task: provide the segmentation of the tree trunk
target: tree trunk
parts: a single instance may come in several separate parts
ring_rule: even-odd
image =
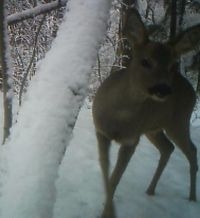
[[[177,0],[171,0],[171,14],[170,29],[170,39],[173,40],[176,35],[177,27]]]
[[[179,5],[180,10],[179,15],[179,28],[181,28],[183,23],[184,18],[183,20],[184,16],[186,7],[186,0],[180,0],[180,7]]]
[[[8,41],[7,43],[8,38],[6,21],[5,14],[5,0],[2,0],[0,4],[0,63],[2,67],[2,85],[3,91],[4,111],[4,126],[3,139],[3,143],[5,143],[5,141],[8,137],[10,133],[10,129],[12,125],[12,108],[11,93],[12,89],[11,88],[10,79],[11,75],[9,75],[9,60]]]

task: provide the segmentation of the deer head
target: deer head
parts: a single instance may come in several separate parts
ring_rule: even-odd
[[[139,14],[135,9],[132,8],[128,10],[124,25],[123,33],[129,42],[132,48],[133,52],[133,60],[129,66],[131,74],[131,81],[138,92],[142,93],[146,97],[150,97],[154,99],[154,100],[163,101],[171,94],[173,93],[173,78],[175,73],[177,73],[177,61],[180,56],[192,50],[200,41],[200,25],[195,26],[188,29],[179,34],[173,41],[168,41],[164,43],[151,41],[148,36],[148,33],[141,18]]]

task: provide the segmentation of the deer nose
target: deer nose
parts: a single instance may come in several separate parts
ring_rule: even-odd
[[[152,95],[157,96],[157,97],[162,99],[163,98],[164,98],[169,95],[172,94],[172,87],[170,85],[163,83],[155,85],[149,89],[149,93]]]

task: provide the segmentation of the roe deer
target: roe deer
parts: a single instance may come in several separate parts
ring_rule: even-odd
[[[130,159],[134,152],[139,140],[140,136],[144,134],[160,152],[160,159],[156,170],[152,180],[147,190],[147,194],[154,195],[156,186],[163,171],[174,148],[172,141],[179,147],[188,159],[190,166],[190,192],[189,199],[196,202],[196,174],[198,169],[197,158],[197,151],[195,146],[191,140],[189,131],[190,119],[194,107],[196,95],[193,89],[189,82],[176,70],[177,60],[181,55],[192,50],[200,41],[200,25],[194,26],[183,32],[173,41],[169,41],[165,43],[156,42],[149,39],[146,30],[139,14],[135,9],[129,9],[124,28],[124,34],[133,48],[133,58],[126,69],[113,73],[105,80],[98,90],[94,99],[93,106],[93,116],[99,148],[99,157],[103,175],[106,195],[106,200],[103,213],[101,218],[116,218],[113,201],[113,196],[121,177],[125,170]],[[120,144],[117,162],[115,167],[111,175],[109,175],[109,151],[111,140],[114,140]]]

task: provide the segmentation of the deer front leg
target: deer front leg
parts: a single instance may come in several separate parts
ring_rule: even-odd
[[[158,182],[163,171],[166,166],[172,152],[173,152],[174,148],[173,144],[172,144],[162,131],[158,132],[155,132],[146,134],[147,138],[152,142],[152,144],[156,146],[156,147],[159,151],[161,156],[160,157],[159,163],[152,180],[146,192],[149,195],[154,195],[155,193],[155,189]]]
[[[106,195],[106,199],[104,208],[102,216],[102,218],[114,218],[116,217],[115,212],[113,201],[113,199],[114,193],[122,175],[126,168],[131,157],[134,152],[135,148],[135,146],[121,146],[118,153],[118,157],[116,165],[110,178],[109,180],[109,156],[110,140],[101,134],[97,133],[98,144],[99,150],[99,158],[103,176]]]
[[[110,195],[109,192],[110,194],[109,173],[109,157],[110,141],[108,138],[101,134],[97,132],[96,134],[97,136],[99,152],[99,159],[102,172],[103,176],[104,185],[106,196],[106,202],[103,213],[102,218],[113,218],[115,217],[115,213],[114,206],[112,200],[108,200]]]
[[[117,162],[109,181],[108,189],[105,206],[102,218],[108,218],[115,217],[114,206],[113,202],[113,198],[116,188],[119,183],[122,176],[129,162],[129,161],[133,154],[135,150],[135,146],[130,146],[122,145],[119,150]]]

